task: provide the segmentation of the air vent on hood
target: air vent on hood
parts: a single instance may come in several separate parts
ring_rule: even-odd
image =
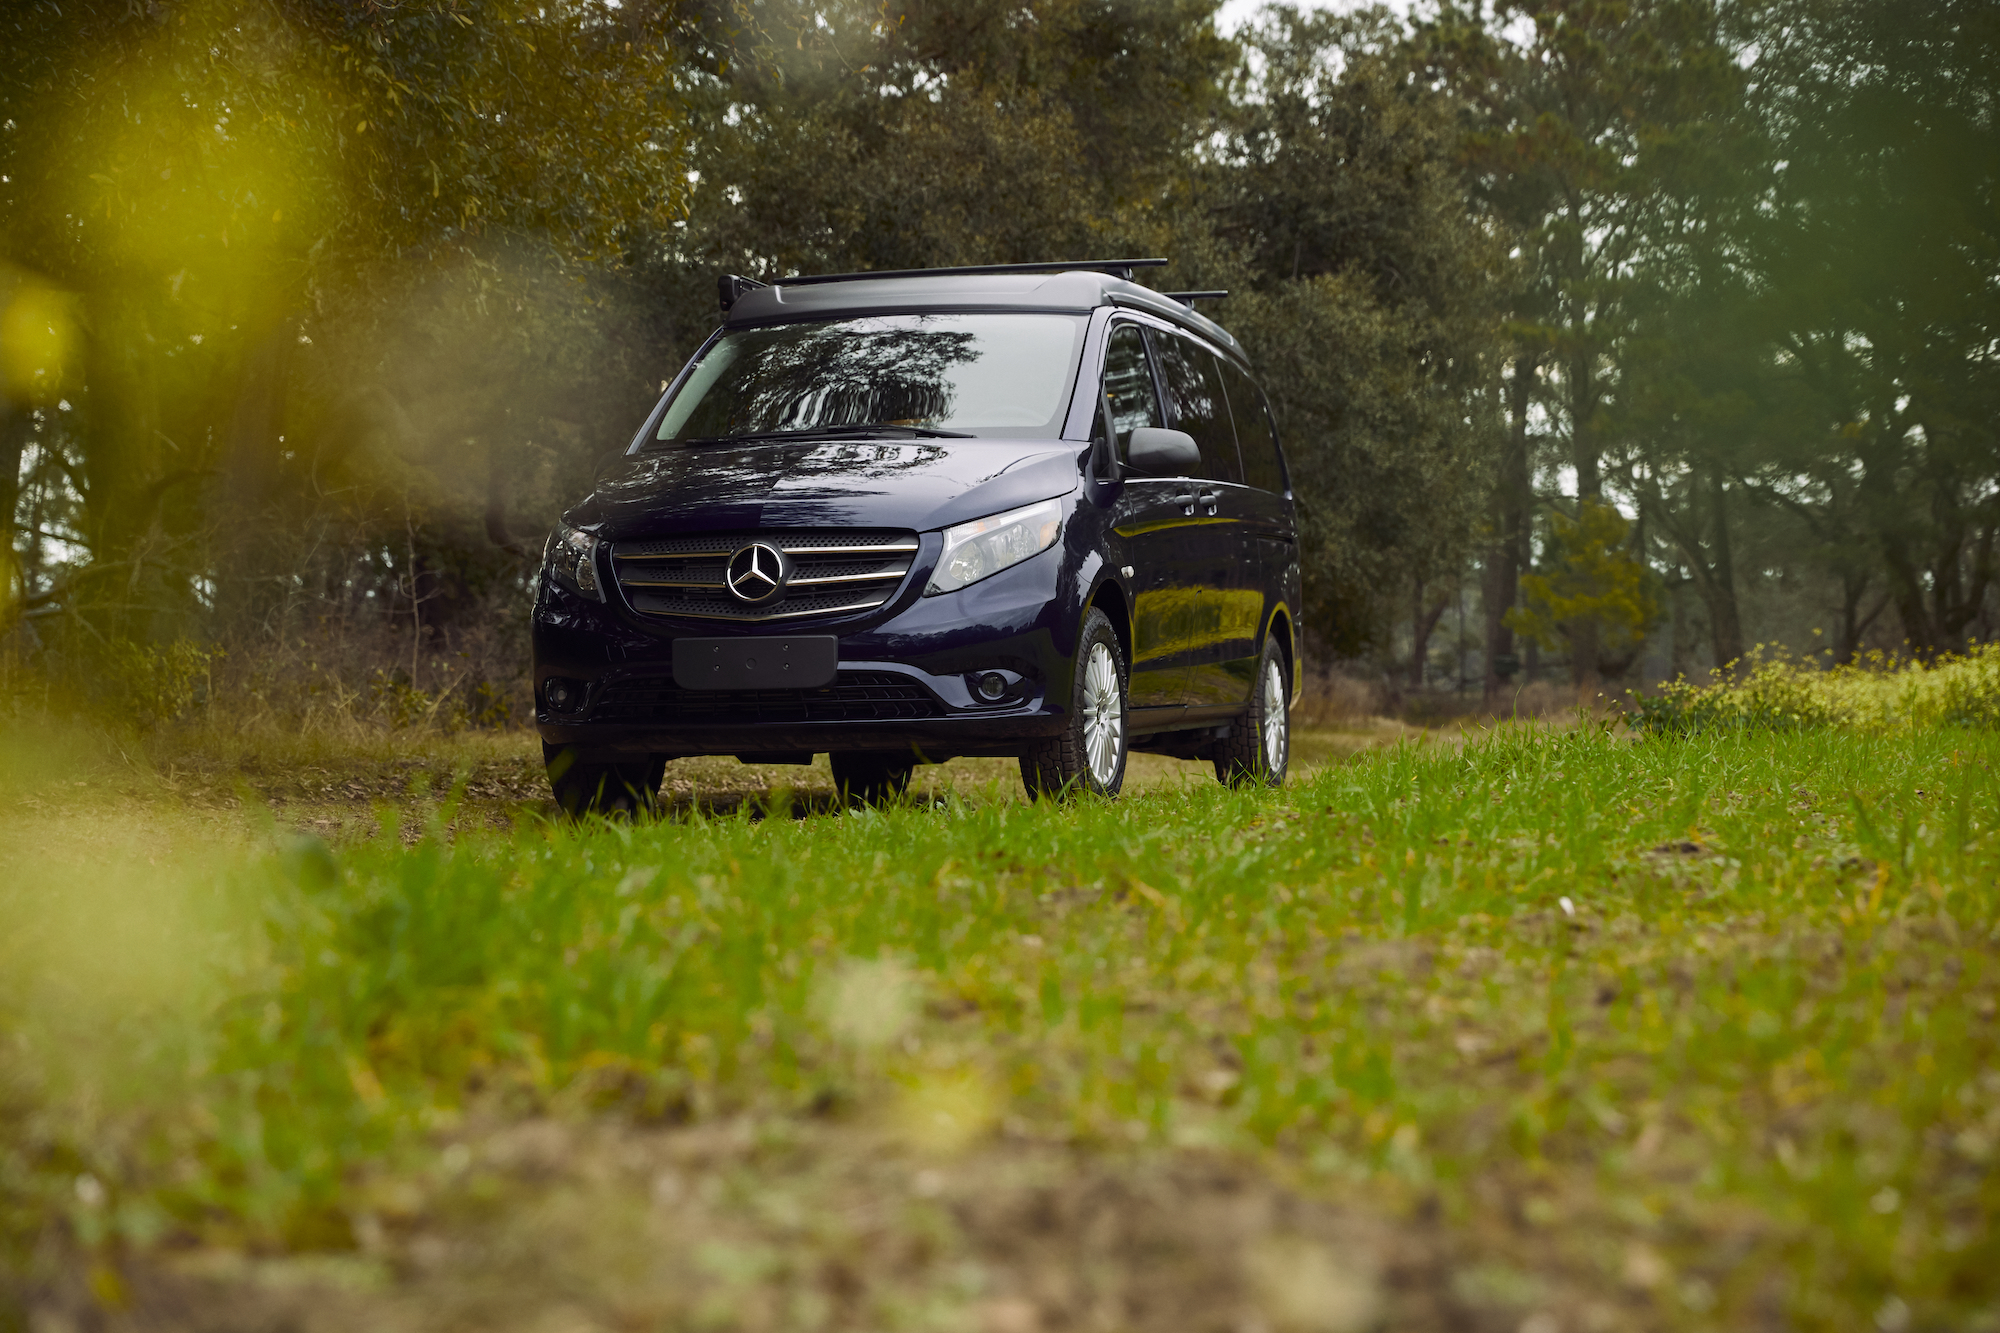
[[[612,558],[619,585],[632,609],[649,617],[750,622],[778,621],[857,613],[880,607],[892,598],[910,570],[919,546],[916,535],[907,531],[838,529],[711,533],[613,545]],[[781,573],[767,556],[739,586],[743,592],[766,595],[753,599],[731,589],[728,579],[732,560],[760,544],[783,554],[781,586],[771,593],[766,576]]]

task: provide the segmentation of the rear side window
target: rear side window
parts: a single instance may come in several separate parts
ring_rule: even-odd
[[[1286,488],[1286,481],[1270,411],[1265,397],[1248,375],[1229,362],[1223,361],[1221,365],[1237,436],[1246,484],[1266,491],[1282,494]]]
[[[1227,482],[1242,482],[1234,432],[1214,355],[1191,341],[1176,335],[1154,332],[1151,339],[1161,367],[1163,386],[1170,406],[1171,426],[1193,436],[1202,453],[1202,478]]]
[[[1120,324],[1111,333],[1105,356],[1104,385],[1114,433],[1117,457],[1122,461],[1127,457],[1127,443],[1134,428],[1162,426],[1162,418],[1141,330],[1136,325]]]

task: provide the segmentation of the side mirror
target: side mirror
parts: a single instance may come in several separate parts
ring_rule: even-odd
[[[1150,427],[1138,427],[1131,432],[1127,448],[1128,461],[1135,470],[1147,475],[1157,477],[1194,475],[1199,470],[1201,459],[1199,448],[1191,435],[1178,430]]]

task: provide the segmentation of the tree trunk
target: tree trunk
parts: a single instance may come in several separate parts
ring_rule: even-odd
[[[1575,628],[1568,633],[1571,656],[1572,678],[1580,700],[1588,703],[1598,694],[1601,682],[1599,668],[1599,627],[1594,619],[1583,619],[1575,622]]]
[[[1685,679],[1689,674],[1688,660],[1692,647],[1692,630],[1688,623],[1686,587],[1693,580],[1681,576],[1668,585],[1667,594],[1671,602],[1671,657],[1668,680]]]
[[[1871,580],[1867,574],[1850,570],[1842,574],[1842,607],[1841,624],[1833,651],[1833,665],[1851,665],[1858,656],[1863,636],[1888,605],[1890,597],[1883,594],[1864,615],[1859,608]]]
[[[1710,558],[1708,575],[1701,584],[1710,622],[1712,650],[1718,669],[1734,671],[1746,653],[1739,608],[1734,585],[1732,535],[1730,529],[1726,479],[1719,464],[1711,462],[1708,467],[1710,491]]]
[[[1905,550],[1890,542],[1884,542],[1887,566],[1893,587],[1891,598],[1895,605],[1904,630],[1905,646],[1921,658],[1930,658],[1937,650],[1939,638],[1923,590],[1923,573]]]
[[[90,301],[86,350],[86,391],[82,399],[79,425],[87,446],[82,452],[82,530],[95,561],[116,561],[126,557],[151,519],[140,499],[155,469],[151,466],[159,432],[157,396],[148,365],[133,350],[144,335],[143,320],[111,298]],[[131,322],[142,326],[136,333],[126,327]]]
[[[1510,427],[1499,464],[1494,498],[1493,539],[1487,555],[1483,588],[1485,652],[1484,703],[1490,709],[1496,706],[1506,684],[1495,668],[1498,659],[1514,655],[1515,638],[1504,617],[1513,606],[1526,561],[1528,516],[1532,502],[1531,479],[1528,465],[1527,420],[1536,361],[1535,356],[1517,356],[1509,391]]]
[[[485,449],[487,466],[487,481],[484,520],[486,534],[493,544],[519,557],[530,558],[537,554],[530,545],[516,538],[512,533],[507,521],[507,499],[502,479],[502,469],[497,446],[489,436]]]
[[[1413,628],[1412,657],[1408,679],[1412,688],[1423,687],[1429,637],[1450,602],[1449,596],[1439,599],[1436,605],[1426,610],[1424,594],[1425,584],[1421,578],[1414,581],[1412,608]]]
[[[1593,355],[1587,348],[1570,358],[1570,399],[1573,465],[1576,471],[1579,507],[1601,497],[1601,461],[1595,434],[1596,390],[1593,371]],[[1591,703],[1599,691],[1599,627],[1593,619],[1580,622],[1569,635],[1572,663],[1572,679],[1582,702]]]
[[[254,343],[244,366],[231,423],[228,450],[222,471],[229,505],[237,515],[256,514],[270,501],[274,492],[280,458],[280,439],[291,353],[297,337],[295,324],[281,320]]]
[[[218,609],[240,615],[260,615],[273,587],[273,553],[289,539],[272,508],[280,497],[281,440],[291,358],[297,337],[297,324],[280,319],[252,344],[239,377],[224,450],[210,493],[209,515],[229,517],[229,523],[216,525],[211,546],[219,578]]]
[[[4,518],[10,549],[19,516],[21,460],[32,437],[33,419],[29,412],[12,410],[4,401],[0,401],[0,517]]]
[[[1576,472],[1578,500],[1597,499],[1601,496],[1601,458],[1595,432],[1597,396],[1592,365],[1594,354],[1585,350],[1571,358],[1569,369],[1571,378],[1570,395],[1572,446],[1572,462]]]

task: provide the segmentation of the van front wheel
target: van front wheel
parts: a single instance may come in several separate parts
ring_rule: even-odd
[[[554,797],[564,814],[576,820],[591,815],[627,817],[648,812],[656,807],[666,761],[663,757],[618,764],[581,762],[573,750],[544,744],[545,763]]]
[[[1031,797],[1065,799],[1086,791],[1113,797],[1121,789],[1127,762],[1127,671],[1117,636],[1108,617],[1094,607],[1086,615],[1076,660],[1070,705],[1062,733],[1040,741],[1019,760],[1024,784]]]
[[[915,764],[909,756],[892,753],[851,753],[833,752],[829,757],[834,783],[844,802],[854,806],[883,804],[899,799],[907,792]]]

